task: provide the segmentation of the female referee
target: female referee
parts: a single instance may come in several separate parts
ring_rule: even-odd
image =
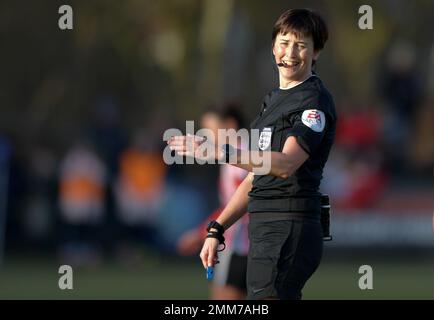
[[[324,167],[334,140],[336,123],[336,116],[333,98],[320,79],[312,70],[328,37],[327,25],[317,13],[306,9],[294,9],[284,12],[275,22],[272,34],[272,51],[279,73],[279,87],[265,96],[260,113],[252,123],[250,128],[260,130],[258,145],[259,150],[235,150],[228,145],[220,148],[216,145],[214,157],[250,171],[218,218],[209,223],[207,236],[200,254],[204,268],[216,264],[218,246],[224,243],[223,233],[248,210],[250,214],[249,231],[250,247],[248,256],[247,277],[248,299],[301,299],[304,285],[320,264],[323,246],[323,234],[320,222],[320,198],[319,187]],[[199,157],[198,150],[205,141],[192,136],[175,136],[168,141],[170,148],[182,155]],[[256,174],[257,162],[252,160],[259,155],[268,156],[270,166],[267,174]],[[249,160],[245,161],[246,152]]]

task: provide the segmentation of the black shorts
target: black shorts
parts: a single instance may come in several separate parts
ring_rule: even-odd
[[[214,276],[214,281],[215,285],[231,285],[244,292],[247,292],[246,284],[247,262],[247,256],[236,253],[229,250],[224,250],[218,254],[218,258],[220,263],[216,266]]]
[[[248,299],[276,298],[281,299],[301,299],[301,291],[307,281],[319,266],[322,256],[323,244],[321,223],[318,216],[310,217],[305,214],[300,215],[268,213],[254,213],[250,215],[249,231],[250,247],[248,259],[247,276]]]

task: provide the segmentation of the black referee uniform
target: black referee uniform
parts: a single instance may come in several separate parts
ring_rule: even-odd
[[[252,189],[249,195],[248,210],[250,214],[249,235],[250,247],[247,277],[249,299],[261,299],[267,297],[275,297],[281,299],[300,299],[303,286],[319,265],[322,255],[323,244],[320,217],[321,206],[319,188],[323,170],[334,140],[336,123],[336,113],[332,97],[319,78],[314,74],[302,83],[289,89],[276,89],[265,97],[260,115],[251,123],[251,128],[260,130],[258,145],[260,150],[281,152],[287,138],[293,135],[301,146],[310,156],[295,173],[286,179],[270,175],[255,175]]]

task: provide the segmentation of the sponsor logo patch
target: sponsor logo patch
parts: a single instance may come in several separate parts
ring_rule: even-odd
[[[315,109],[308,109],[310,110],[305,110],[302,115],[302,123],[311,129],[316,132],[321,132],[324,130],[325,124],[325,116],[323,112],[319,110]]]

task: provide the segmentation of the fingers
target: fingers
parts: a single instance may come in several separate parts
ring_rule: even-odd
[[[188,151],[195,148],[185,139],[185,136],[175,136],[170,138],[167,142],[170,148],[170,150],[174,151],[180,155],[182,156],[186,155],[190,155],[189,152],[192,153],[192,151]]]
[[[200,144],[206,141],[206,138],[204,137],[188,134],[187,135],[187,139],[191,139],[194,142],[196,142]]]
[[[217,252],[218,240],[213,238],[207,238],[204,244],[200,254],[201,261],[205,269],[210,266],[214,266],[218,261]]]
[[[205,269],[208,267],[212,267],[219,263],[218,258],[216,252],[211,253],[208,251],[204,251],[206,252],[201,252],[200,256],[201,258],[202,263]]]
[[[189,134],[186,136],[172,136],[167,142],[171,150],[175,151],[178,155],[183,156],[188,156],[193,157],[195,153],[200,147],[206,139],[202,137],[198,136],[190,135]]]
[[[209,267],[213,267],[215,264],[216,258],[214,253],[214,255],[210,254],[208,256],[207,262],[207,266]]]
[[[172,146],[191,144],[191,145],[195,145],[199,146],[201,144],[206,141],[206,138],[189,134],[186,135],[188,136],[174,136],[170,137],[167,143]]]
[[[206,269],[208,265],[208,254],[209,254],[207,250],[206,251],[202,250],[200,254],[201,261],[203,265],[204,268]]]

